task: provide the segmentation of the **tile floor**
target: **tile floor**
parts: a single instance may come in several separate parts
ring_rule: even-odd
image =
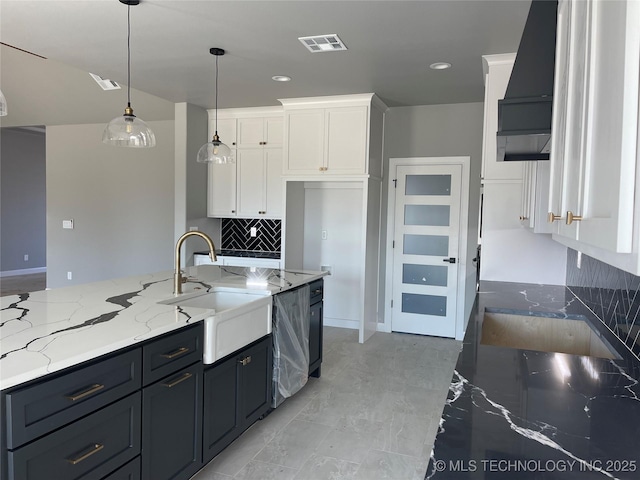
[[[324,355],[321,379],[311,378],[303,389],[254,425],[191,479],[194,480],[270,480],[381,480],[385,479],[400,480],[424,479],[434,439],[461,343],[453,340],[415,335],[378,333],[363,345],[357,343],[357,331],[324,327]]]

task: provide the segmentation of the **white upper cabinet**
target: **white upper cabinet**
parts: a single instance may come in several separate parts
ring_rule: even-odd
[[[319,97],[281,100],[285,109],[284,175],[290,176],[295,175],[369,175],[379,178],[382,173],[381,167],[382,163],[381,153],[383,117],[387,107],[373,94],[362,94],[333,97]],[[371,136],[373,130],[378,137]]]
[[[485,78],[484,121],[483,136],[482,177],[484,181],[522,180],[524,162],[518,161],[497,162],[497,141],[498,119],[498,100],[503,99],[506,91],[515,59],[515,54],[509,54],[487,55],[483,56],[483,67]]]
[[[281,148],[283,140],[283,118],[281,117],[257,118],[239,118],[237,121],[237,138],[238,148],[262,148],[267,147],[272,148]]]
[[[548,222],[547,209],[547,201],[549,194],[549,187],[550,165],[548,161],[524,161],[523,166],[522,213],[520,217],[521,225],[528,229],[534,233],[544,233],[548,234],[552,233],[553,225]]]
[[[227,109],[218,111],[218,132],[220,139],[232,149],[236,163],[231,165],[213,165],[209,166],[208,215],[212,217],[271,218],[282,218],[282,174],[283,112],[282,107]],[[210,111],[209,129],[211,137],[214,131],[215,111]]]
[[[638,101],[640,53],[640,2],[595,0],[590,2],[561,0],[559,4],[552,137],[549,209],[555,216],[554,239],[585,252],[585,247],[594,247],[588,252],[593,256],[597,256],[598,249],[615,253],[631,253],[634,249],[634,222],[638,219],[634,204],[636,176],[638,129]]]

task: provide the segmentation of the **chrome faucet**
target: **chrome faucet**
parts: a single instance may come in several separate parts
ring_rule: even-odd
[[[212,261],[216,262],[215,245],[209,236],[199,231],[190,231],[183,234],[178,240],[176,245],[175,256],[174,292],[174,294],[178,294],[182,293],[182,283],[186,283],[186,277],[183,276],[180,268],[181,262],[181,249],[182,245],[186,239],[191,236],[198,236],[202,238],[207,242],[209,249],[209,255]]]

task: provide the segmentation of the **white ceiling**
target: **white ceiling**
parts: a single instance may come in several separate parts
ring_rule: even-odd
[[[220,58],[219,108],[276,105],[279,98],[376,92],[389,107],[483,101],[482,54],[516,52],[530,4],[530,0],[363,1],[246,1],[142,0],[140,5],[131,8],[132,36],[132,86],[149,94],[173,102],[188,102],[208,108],[214,107],[214,57],[208,53],[210,47],[224,48],[228,53]],[[127,7],[116,0],[0,0],[0,41],[43,56],[64,67],[73,67],[73,73],[92,72],[120,83],[126,84],[126,29]],[[22,54],[10,54],[2,47],[1,87],[11,107],[10,85],[27,81],[28,70],[20,71]],[[309,53],[296,38],[302,36],[337,33],[349,49],[345,52]],[[165,115],[140,112],[140,93],[134,92],[132,102],[137,114],[147,120]],[[444,60],[454,65],[450,70],[432,71],[427,65]],[[80,90],[71,86],[59,94],[69,103]],[[294,79],[287,83],[274,82],[271,78],[275,74],[289,75]],[[43,62],[36,57],[29,56],[33,63]],[[98,86],[87,76],[92,89]]]

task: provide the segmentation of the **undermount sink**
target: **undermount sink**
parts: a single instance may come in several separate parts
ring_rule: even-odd
[[[216,290],[214,287],[212,291],[197,295],[192,295],[171,299],[160,303],[179,306],[185,308],[191,307],[215,310],[213,314],[205,319],[203,358],[204,364],[211,364],[272,332],[272,299],[270,294],[242,291]]]

